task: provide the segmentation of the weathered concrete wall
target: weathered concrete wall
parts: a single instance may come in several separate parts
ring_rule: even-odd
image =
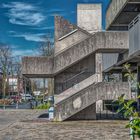
[[[112,100],[117,99],[120,95],[124,94],[126,95],[126,99],[130,99],[131,95],[130,94],[130,88],[128,83],[120,83],[122,82],[116,83],[102,83],[104,82],[96,84],[91,85],[88,87],[84,89],[70,97],[65,100],[64,100],[58,104],[57,105],[55,108],[55,116],[56,120],[61,121],[65,120],[69,118],[75,114],[79,112],[85,108],[91,105],[97,101],[100,100]]]
[[[57,40],[67,34],[76,29],[78,28],[72,24],[68,21],[63,18],[64,17],[59,16],[55,16],[55,40]]]
[[[129,45],[129,39],[128,32],[99,32],[97,33],[91,37],[87,39],[82,42],[79,43],[68,49],[60,54],[55,56],[54,61],[54,67],[55,73],[59,72],[70,66],[78,61],[91,54],[91,53],[100,52],[116,52],[114,53],[119,52],[122,50],[128,49]]]
[[[51,77],[53,73],[53,58],[51,57],[23,57],[22,62],[22,74],[33,78],[34,76],[35,78],[39,76],[40,77]]]
[[[55,54],[60,53],[62,53],[60,52],[70,47],[75,44],[76,44],[81,41],[89,37],[88,35],[83,32],[79,30],[76,31],[68,36],[62,39],[55,42]]]
[[[101,31],[102,27],[102,5],[100,4],[78,4],[77,9],[77,22],[78,26],[87,31],[90,33],[95,33],[93,32]]]
[[[59,94],[65,90],[75,85],[85,79],[94,74],[95,74],[95,55],[93,54],[88,57],[77,63],[64,71],[59,74],[58,74],[54,77],[55,79],[55,94]]]
[[[106,16],[106,29],[108,29],[111,24],[112,24],[115,19],[115,17],[116,19],[118,15],[122,9],[127,3],[129,0],[112,0],[107,11]]]

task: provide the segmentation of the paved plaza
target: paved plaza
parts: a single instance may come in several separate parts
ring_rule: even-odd
[[[16,111],[15,110],[11,111],[0,111],[0,140],[128,140],[129,138],[129,130],[124,127],[127,122],[125,121],[100,121],[102,120],[94,121],[78,121],[58,122],[48,122],[47,120],[43,119],[37,119],[38,115],[45,112],[46,111],[30,110],[20,110]]]

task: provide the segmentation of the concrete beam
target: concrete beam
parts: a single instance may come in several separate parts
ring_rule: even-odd
[[[52,77],[53,71],[53,57],[23,57],[22,60],[22,74],[26,76],[26,77],[33,78],[51,77]]]

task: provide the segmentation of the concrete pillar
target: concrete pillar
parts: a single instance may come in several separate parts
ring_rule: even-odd
[[[100,4],[78,4],[77,9],[77,25],[83,29],[89,32],[90,33],[92,33],[102,30],[102,5]]]
[[[54,94],[54,79],[52,78],[48,78],[48,96],[53,96]]]
[[[95,73],[98,74],[99,74],[98,81],[98,82],[102,82],[102,54],[100,53],[96,53],[95,58]]]
[[[96,102],[96,113],[101,113],[103,110],[103,100],[100,100]]]

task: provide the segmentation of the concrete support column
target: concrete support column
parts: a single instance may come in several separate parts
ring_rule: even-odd
[[[54,79],[52,78],[48,78],[48,96],[54,96]]]
[[[137,66],[137,83],[140,84],[140,63],[138,63]],[[137,108],[140,113],[140,98],[138,98],[137,101]],[[137,90],[137,97],[140,96],[140,89],[138,85]]]
[[[96,113],[101,113],[103,110],[103,100],[98,100],[96,103]]]
[[[96,53],[95,58],[95,73],[98,74],[99,74],[98,81],[98,82],[102,82],[102,54],[100,53]]]

